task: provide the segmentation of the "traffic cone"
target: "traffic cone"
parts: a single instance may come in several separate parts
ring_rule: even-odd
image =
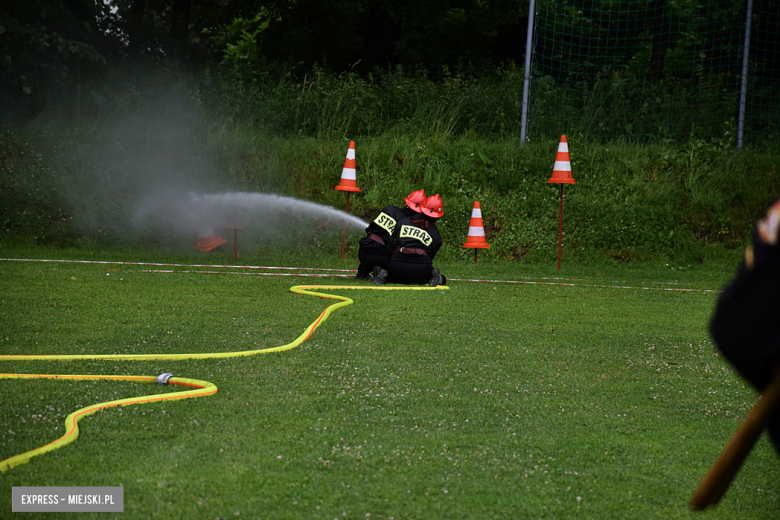
[[[198,235],[199,240],[197,245],[193,248],[207,252],[227,242],[218,236],[211,225],[207,225],[200,228]]]
[[[571,167],[566,136],[562,135],[559,145],[553,170],[552,177],[548,179],[548,183],[556,183],[561,184],[560,191],[560,212],[558,268],[560,271],[561,260],[562,238],[563,210],[563,184],[576,184],[571,172]]]
[[[462,246],[465,248],[490,248],[489,244],[486,242],[480,206],[479,202],[475,201],[472,212],[468,234],[466,243]]]
[[[558,149],[552,176],[547,183],[576,184],[575,180],[572,176],[567,140],[566,136],[562,134]]]
[[[357,187],[356,182],[355,148],[355,144],[354,141],[350,141],[349,147],[342,172],[340,181],[334,190],[352,192],[361,192],[361,189]]]

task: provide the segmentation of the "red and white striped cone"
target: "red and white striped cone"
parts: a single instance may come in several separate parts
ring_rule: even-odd
[[[561,260],[562,238],[563,206],[563,184],[576,184],[575,180],[572,175],[567,139],[565,135],[562,135],[560,141],[553,170],[552,177],[548,179],[548,183],[557,183],[561,184],[560,191],[560,212],[559,235],[559,244],[558,267],[560,271]]]
[[[475,264],[477,260],[477,250],[483,248],[490,248],[489,244],[486,242],[484,229],[481,210],[479,201],[475,201],[473,208],[466,243],[462,246],[465,248],[474,248],[475,258]]]
[[[562,135],[559,144],[553,171],[552,176],[547,183],[576,184],[575,180],[572,176],[567,139],[565,135]]]
[[[347,192],[346,210],[344,211],[349,212],[349,197],[351,192],[361,192],[361,190],[356,184],[355,141],[350,141],[348,150],[339,184],[335,188],[335,190]],[[343,260],[344,254],[347,223],[345,219],[343,238],[342,242],[341,257]]]
[[[356,182],[355,141],[350,141],[348,150],[341,176],[340,182],[335,188],[334,190],[352,192],[361,192],[361,189],[357,187]]]

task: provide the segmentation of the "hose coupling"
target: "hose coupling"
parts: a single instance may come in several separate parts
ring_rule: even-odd
[[[167,385],[169,380],[174,375],[171,373],[163,373],[156,378],[156,383],[159,385]]]

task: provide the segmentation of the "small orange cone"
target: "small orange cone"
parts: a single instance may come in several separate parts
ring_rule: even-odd
[[[349,147],[342,172],[340,181],[334,190],[352,192],[361,192],[361,189],[357,187],[356,182],[355,146],[354,141],[350,141]]]
[[[202,251],[209,251],[227,242],[218,236],[211,225],[206,225],[199,230],[198,235],[199,240],[198,243],[194,248]]]
[[[552,176],[547,183],[576,184],[575,179],[572,177],[567,140],[566,136],[562,134],[558,149]]]
[[[472,212],[468,234],[466,243],[462,246],[465,248],[490,248],[489,244],[485,241],[485,236],[480,205],[479,201],[475,201]]]

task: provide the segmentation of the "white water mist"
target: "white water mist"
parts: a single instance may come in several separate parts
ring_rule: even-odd
[[[220,228],[241,227],[240,239],[243,244],[254,246],[316,244],[342,233],[346,224],[348,233],[362,232],[368,223],[342,210],[296,198],[271,194],[246,192],[231,192],[211,194],[185,193],[157,190],[142,199],[135,212],[133,221],[137,228],[162,227],[175,232],[182,238],[197,237],[197,232],[205,226],[212,226],[221,237],[228,238],[231,232]]]

